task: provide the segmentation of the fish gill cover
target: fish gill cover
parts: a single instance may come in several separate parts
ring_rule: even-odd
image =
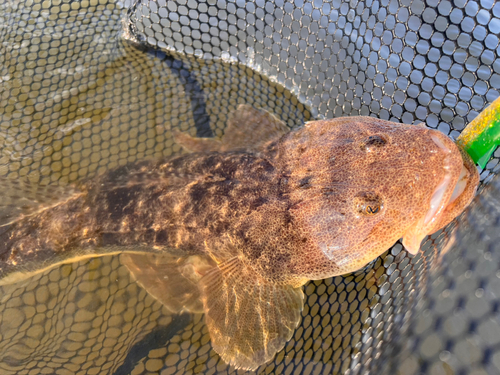
[[[26,179],[38,185],[56,184],[64,186],[132,161],[177,154],[180,150],[171,137],[173,128],[201,137],[222,136],[229,114],[243,103],[269,110],[294,129],[310,119],[364,114],[403,123],[424,123],[455,138],[472,119],[497,97],[500,86],[499,34],[500,30],[500,5],[492,1],[292,1],[138,1],[128,4],[105,0],[62,1],[4,1],[0,7],[0,176],[10,179]],[[438,373],[443,367],[455,373],[476,371],[499,372],[497,268],[498,183],[495,177],[500,154],[496,153],[481,174],[480,193],[469,212],[425,242],[418,256],[411,258],[399,243],[360,272],[306,284],[303,317],[290,342],[258,373]],[[55,268],[24,282],[0,287],[0,372],[7,374],[69,373],[83,374],[234,373],[211,348],[209,335],[201,314],[173,315],[137,285],[117,257],[106,257]],[[418,305],[425,305],[424,315],[417,315]],[[403,348],[411,352],[403,357],[396,354]],[[449,256],[440,259],[448,244]],[[438,278],[430,272],[437,267]]]

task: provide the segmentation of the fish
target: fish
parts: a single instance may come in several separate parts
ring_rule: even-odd
[[[398,124],[372,117],[345,117],[307,122],[303,127],[291,130],[276,115],[242,103],[229,117],[224,135],[216,138],[197,138],[177,130],[173,138],[187,151],[181,155],[162,160],[148,160],[127,164],[71,187],[33,185],[26,181],[1,179],[0,188],[3,193],[0,208],[0,285],[17,282],[57,265],[93,257],[117,253],[137,283],[174,313],[203,312],[213,348],[225,362],[238,369],[253,370],[272,359],[291,338],[300,321],[304,302],[303,285],[310,280],[319,280],[360,270],[382,254],[400,239],[408,253],[416,255],[424,237],[446,226],[470,204],[479,183],[479,172],[468,154],[442,133],[422,125]]]

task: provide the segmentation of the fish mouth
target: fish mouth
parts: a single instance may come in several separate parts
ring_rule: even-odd
[[[444,178],[435,190],[431,198],[430,207],[425,216],[424,221],[424,225],[427,225],[433,221],[437,220],[440,212],[442,212],[444,208],[455,201],[464,191],[468,181],[469,173],[462,160],[460,175],[455,183],[453,174],[448,155],[445,160],[443,168],[447,171]],[[442,143],[440,139],[434,134],[430,137],[442,150],[448,154],[449,154],[453,151]],[[452,195],[446,194],[451,190],[450,187],[454,182],[455,184],[451,194]]]
[[[407,230],[403,237],[403,245],[409,253],[416,255],[420,247],[422,241],[427,235],[431,234],[444,227],[463,211],[471,201],[474,196],[479,180],[479,175],[474,163],[466,152],[462,150],[448,138],[442,134],[434,131],[430,136],[432,140],[444,153],[443,169],[445,170],[445,175],[434,191],[430,199],[429,208],[423,217]],[[456,158],[461,156],[462,159],[460,173],[458,173],[460,166],[457,162]]]

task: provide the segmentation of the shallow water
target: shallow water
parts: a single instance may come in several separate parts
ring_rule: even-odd
[[[297,67],[275,64],[267,72],[274,78],[284,75],[285,88],[257,71],[276,56],[267,41],[254,46],[256,64],[247,59],[249,67],[224,60],[195,58],[168,50],[154,50],[134,43],[128,23],[121,23],[128,13],[113,1],[93,0],[76,2],[32,0],[21,4],[13,1],[0,5],[1,18],[0,91],[0,177],[27,178],[37,184],[70,184],[130,161],[177,154],[181,150],[171,139],[171,128],[179,128],[198,136],[222,135],[228,115],[241,102],[271,111],[293,128],[312,118],[311,112],[326,116],[362,113],[411,122],[421,119],[425,104],[417,107],[414,117],[410,112],[417,102],[412,96],[416,86],[406,72],[409,64],[398,56],[409,52],[396,52],[400,39],[396,39],[390,55],[382,45],[379,55],[365,54],[366,47],[381,44],[378,30],[392,23],[393,4],[373,5],[367,16],[362,8],[352,21],[344,3],[334,2],[326,27],[311,4],[305,4],[301,22],[311,24],[297,32],[301,43],[309,39],[301,34],[317,32],[318,44],[334,45],[304,59],[305,70],[290,46],[287,63],[298,60]],[[0,372],[7,374],[109,374],[232,373],[211,348],[202,315],[172,315],[133,281],[117,257],[105,257],[59,267],[19,284],[0,287]],[[392,350],[403,342],[416,305],[425,290],[429,269],[436,265],[436,256],[452,229],[428,239],[423,254],[411,260],[399,244],[365,269],[353,275],[308,283],[305,288],[306,302],[302,321],[293,338],[270,364],[261,367],[259,373],[314,373],[379,371],[392,358]],[[444,104],[430,103],[429,124],[455,136],[464,123],[463,101],[456,104],[455,95],[447,95]],[[148,34],[160,21],[147,24],[149,17],[143,17],[141,33]],[[383,25],[377,23],[373,14],[382,19],[382,10],[390,13]],[[431,93],[440,103],[444,96],[437,86]],[[496,158],[483,174],[485,179],[498,162]],[[398,64],[399,79],[392,83],[396,67],[382,63]],[[330,27],[336,25],[323,41],[319,35]],[[163,40],[179,38],[182,28]],[[256,22],[257,31],[252,37],[259,41],[260,24]],[[481,94],[491,98],[492,90],[490,86]],[[368,26],[364,42],[357,37]],[[305,97],[315,108],[301,105]],[[301,100],[291,93],[294,84]],[[409,85],[409,97],[400,89]],[[413,35],[409,32],[406,41],[411,45]],[[326,61],[328,69],[316,69]],[[499,87],[494,76],[489,84]],[[405,23],[403,10],[397,16]],[[455,105],[458,113],[450,112]]]
[[[243,103],[266,109],[276,114],[291,127],[299,126],[311,118],[310,112],[289,91],[249,68],[235,63],[213,60],[206,61],[184,55],[145,49],[122,37],[127,32],[122,23],[126,11],[112,2],[94,1],[47,7],[42,3],[15,5],[4,13],[3,35],[7,40],[2,70],[0,175],[9,178],[26,178],[38,185],[74,183],[128,162],[173,155],[181,150],[172,140],[171,129],[177,128],[198,136],[222,135],[230,112]],[[201,362],[217,357],[210,349],[208,333],[200,315],[174,317],[135,283],[117,257],[109,256],[59,267],[20,283],[1,287],[0,368],[4,374],[43,373],[139,373],[167,368],[188,369]],[[24,27],[22,34],[16,24]],[[186,348],[191,355],[185,359]]]

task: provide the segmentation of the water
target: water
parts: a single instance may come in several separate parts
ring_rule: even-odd
[[[28,179],[35,184],[72,184],[123,164],[149,158],[167,157],[180,153],[180,147],[173,142],[171,130],[177,128],[197,136],[222,136],[228,115],[242,102],[276,113],[290,128],[299,126],[311,118],[310,113],[291,92],[248,67],[226,60],[203,60],[169,51],[147,50],[122,37],[129,35],[122,21],[127,12],[112,2],[92,1],[47,7],[37,1],[13,7],[4,13],[3,41],[6,53],[1,67],[0,140],[0,177]],[[201,315],[174,316],[138,286],[115,255],[59,267],[17,284],[0,287],[0,373],[7,374],[51,373],[64,374],[100,374],[157,373],[161,368],[194,369],[199,362],[225,366],[210,349],[209,336]]]
[[[173,32],[165,38],[163,23],[168,17],[155,20],[153,12],[139,20],[149,41],[161,38],[169,52],[145,49],[119,37],[135,35],[126,22],[127,10],[112,0],[83,0],[79,2],[30,0],[3,2],[0,11],[0,177],[25,178],[37,184],[71,184],[127,162],[178,154],[180,149],[171,138],[172,127],[200,136],[222,135],[228,115],[241,102],[268,109],[294,128],[311,118],[310,112],[326,117],[359,114],[412,123],[425,120],[428,125],[455,136],[485,103],[498,95],[498,74],[485,64],[476,72],[466,72],[460,81],[475,83],[471,110],[463,86],[457,103],[446,84],[450,75],[436,63],[440,50],[411,49],[416,33],[407,29],[406,5],[392,2],[354,4],[346,1],[305,3],[302,10],[286,2],[283,12],[271,2],[241,3],[213,2],[190,19],[190,26],[209,13],[215,30],[243,12],[243,27],[237,22],[238,38],[229,39],[227,51],[222,46],[223,36],[210,28],[201,30],[198,38],[179,22],[172,20]],[[117,257],[105,257],[56,268],[19,284],[0,287],[0,373],[5,374],[141,374],[234,373],[213,353],[202,315],[172,315],[133,281]],[[428,270],[435,266],[438,252],[451,234],[451,228],[428,239],[420,256],[410,259],[398,244],[359,273],[306,284],[306,302],[301,323],[289,344],[259,373],[362,373],[368,370],[382,374],[385,361],[394,359],[394,349],[405,341],[404,334],[427,284]],[[469,52],[470,37],[458,29],[462,19],[440,17],[432,24],[432,7],[418,1],[415,9],[423,14],[425,27],[447,31],[432,34],[437,38],[446,34],[443,50],[451,56],[458,42],[457,58],[487,47],[480,59],[490,59],[499,41],[492,33],[482,42],[473,41]],[[190,45],[188,40],[211,50],[194,58],[176,52],[175,46]],[[485,181],[497,172],[499,152],[482,176]],[[481,13],[494,6],[491,2],[481,2]],[[269,27],[274,31],[272,40],[263,34]],[[443,362],[455,356],[440,352]],[[450,73],[460,72],[459,60]],[[420,33],[420,49],[427,34]],[[427,62],[427,53],[436,58]],[[154,2],[142,2],[152,8]],[[490,353],[497,351],[492,343]]]

